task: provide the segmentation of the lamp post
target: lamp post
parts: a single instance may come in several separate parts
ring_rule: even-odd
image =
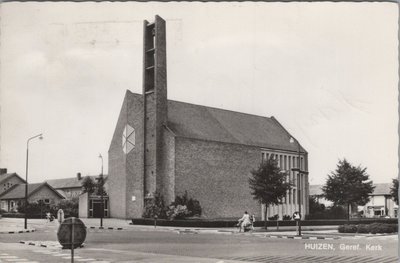
[[[297,167],[295,168],[290,169],[295,172],[298,172],[297,188],[298,196],[299,211],[298,230],[298,235],[301,236],[301,205],[302,201],[301,194],[301,175],[304,174],[308,174],[308,172],[300,169],[300,157],[301,159],[300,152],[300,144],[297,140],[292,137],[290,139],[290,143],[292,143],[297,142],[298,148],[298,154]]]
[[[100,153],[98,157],[101,159],[101,172],[99,180],[100,185],[99,186],[101,193],[100,192],[101,198],[101,213],[100,224],[100,228],[103,228],[103,224],[104,210],[104,201],[103,197],[104,191],[103,186],[104,188],[103,167],[103,158],[101,154]]]
[[[31,137],[27,140],[26,155],[26,175],[25,194],[25,204],[24,223],[24,228],[27,229],[27,215],[28,197],[28,169],[29,151],[29,142],[34,139],[36,138],[43,139],[43,138],[42,134],[39,134],[32,137]]]

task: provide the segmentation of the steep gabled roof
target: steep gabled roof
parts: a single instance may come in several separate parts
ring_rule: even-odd
[[[83,176],[79,181],[77,177],[65,178],[59,179],[55,179],[47,180],[46,182],[54,188],[57,189],[76,188],[82,188],[82,181],[84,180],[85,176]],[[95,181],[98,176],[88,176],[90,177]],[[108,175],[104,175],[104,179],[106,180],[107,176]]]
[[[297,152],[299,148],[297,141],[290,143],[291,134],[273,117],[265,117],[204,106],[170,100],[168,100],[168,119],[167,128],[174,133],[175,136],[180,137],[210,141],[238,144],[257,147],[290,151]],[[128,90],[124,99],[124,103],[135,100],[143,103],[143,96],[140,94],[133,93]],[[300,152],[306,152],[304,148],[300,146]],[[115,138],[116,134],[112,137]]]
[[[0,199],[20,199],[25,198],[25,185],[27,184],[16,184],[8,189],[0,195]],[[65,198],[52,187],[45,182],[44,183],[28,184],[28,197],[39,190],[44,187],[47,187],[57,194],[60,197],[64,199]]]
[[[390,195],[390,189],[392,186],[392,184],[390,183],[380,183],[378,184],[374,184],[375,188],[372,195]]]
[[[264,117],[243,113],[209,107],[174,101],[168,101],[168,126],[177,136],[189,138],[229,143],[292,151],[298,151],[298,142],[290,143],[291,136],[274,117]],[[301,146],[300,151],[306,152]]]
[[[6,181],[10,179],[11,177],[15,176],[17,177],[25,183],[25,180],[18,175],[19,174],[13,173],[4,173],[6,174],[1,174],[0,177],[0,184],[1,184]]]

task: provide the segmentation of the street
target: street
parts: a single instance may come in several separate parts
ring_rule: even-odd
[[[335,262],[397,262],[397,235],[358,238],[350,237],[332,240],[305,240],[270,238],[264,236],[245,233],[205,233],[197,234],[181,232],[159,228],[143,228],[136,226],[120,230],[96,229],[88,229],[87,236],[84,247],[75,250],[75,262],[206,262]],[[32,233],[10,234],[0,234],[0,262],[70,262],[70,250],[63,250],[52,244],[57,244],[56,232],[58,228],[56,224],[39,223],[35,225],[36,232]],[[23,240],[51,244],[47,247],[41,247],[17,243]]]

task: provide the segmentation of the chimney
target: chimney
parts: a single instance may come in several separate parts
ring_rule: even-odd
[[[77,173],[77,179],[80,180],[82,179],[81,174],[82,173]]]
[[[0,176],[2,174],[6,174],[7,172],[7,168],[0,168]]]

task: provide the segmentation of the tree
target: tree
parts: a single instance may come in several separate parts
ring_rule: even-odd
[[[347,218],[350,219],[350,205],[356,204],[359,205],[365,205],[370,199],[369,195],[373,192],[374,187],[372,181],[368,181],[370,176],[366,172],[366,168],[356,167],[352,165],[345,159],[339,161],[336,170],[329,175],[325,185],[322,188],[326,199],[334,202],[334,205],[342,205],[347,206]]]
[[[320,204],[318,201],[317,197],[311,196],[309,196],[309,213],[312,214],[324,212],[326,208],[324,204]]]
[[[91,177],[87,176],[83,179],[82,184],[82,192],[84,193],[88,192],[87,193],[91,194],[95,192],[96,188],[96,184]]]
[[[253,198],[261,204],[265,205],[265,227],[267,230],[267,209],[269,205],[277,205],[282,203],[282,198],[286,196],[286,192],[292,188],[292,184],[286,181],[287,174],[280,169],[276,160],[269,158],[269,159],[261,163],[257,169],[251,171],[252,176],[249,179],[249,184],[252,191]]]
[[[95,184],[95,191],[96,195],[100,195],[99,196],[103,193],[103,195],[107,195],[106,190],[105,192],[104,181],[104,177],[100,176],[102,177],[100,177],[96,179],[98,181]]]
[[[390,192],[393,198],[397,205],[399,204],[398,195],[399,197],[399,183],[398,179],[393,179],[392,182],[393,184],[390,190]]]

